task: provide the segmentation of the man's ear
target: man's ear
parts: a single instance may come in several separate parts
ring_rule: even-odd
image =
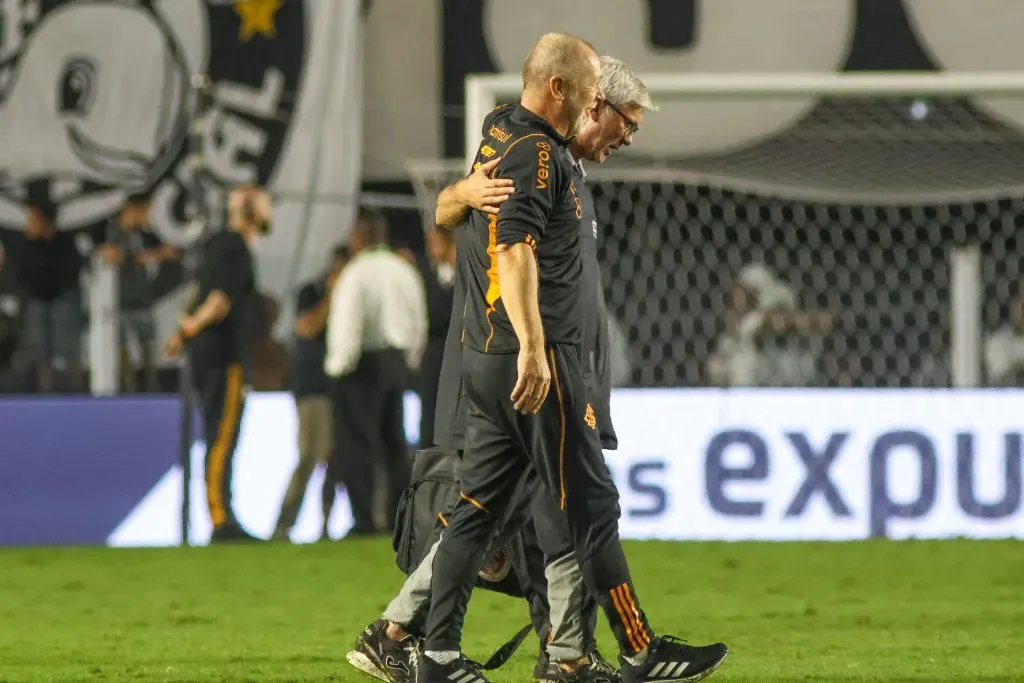
[[[553,76],[548,83],[549,90],[554,99],[560,103],[567,100],[566,84],[562,76]]]

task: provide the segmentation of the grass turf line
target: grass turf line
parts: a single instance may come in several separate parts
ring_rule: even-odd
[[[361,628],[379,614],[404,579],[395,566],[389,544],[381,541],[350,541],[332,544],[180,549],[115,549],[93,548],[0,550],[0,681],[140,680],[151,681],[371,681],[349,667],[343,657]],[[714,681],[1024,681],[1024,601],[1020,600],[1024,561],[1020,542],[941,541],[783,544],[629,543],[627,549],[639,595],[655,627],[699,643],[723,639],[733,651]],[[483,658],[528,621],[523,602],[477,590],[470,607],[464,646],[468,655]],[[495,681],[528,681],[538,646],[532,636],[512,661],[492,676]],[[615,652],[603,622],[599,634],[606,654]]]

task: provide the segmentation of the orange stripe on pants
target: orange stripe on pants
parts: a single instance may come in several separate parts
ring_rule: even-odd
[[[634,618],[627,601],[628,587],[624,584],[611,590],[610,594],[617,613],[619,617],[631,646],[636,654],[641,652],[649,641],[645,642],[645,630]]]
[[[627,610],[631,613],[636,630],[639,635],[639,640],[642,645],[641,650],[650,643],[651,638],[649,633],[641,618],[641,615],[636,605],[633,594],[627,584],[621,585],[621,591],[626,603]]]
[[[225,466],[233,448],[241,412],[243,393],[243,372],[241,364],[234,364],[227,368],[225,386],[224,405],[216,439],[213,445],[208,445],[209,453],[207,460],[206,479],[208,503],[210,515],[215,528],[225,524],[228,514],[223,496],[223,485]]]
[[[550,369],[556,391],[560,414],[560,438],[558,455],[559,467],[560,508],[564,511],[566,508],[566,503],[567,495],[565,477],[566,420],[566,413],[559,375],[557,369],[557,363],[554,349],[549,349],[550,365]]]
[[[478,509],[482,511],[487,511],[486,507],[468,495],[464,492],[460,492],[460,498],[465,501],[469,503]]]

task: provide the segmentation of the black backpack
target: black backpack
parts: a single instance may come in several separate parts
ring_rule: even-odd
[[[397,509],[393,542],[398,567],[407,575],[414,571],[447,525],[451,512],[458,500],[461,487],[458,473],[461,460],[458,452],[441,448],[431,448],[416,452],[413,462],[412,483],[402,494]],[[488,581],[478,577],[476,586],[515,597],[523,597],[525,593],[518,573],[526,571],[528,560],[521,533],[506,549],[511,559],[512,570],[499,581]],[[513,655],[534,627],[529,624],[519,630],[514,637],[499,648],[481,667],[486,670],[498,669]]]
[[[451,514],[458,501],[461,488],[459,473],[461,458],[457,451],[436,447],[417,451],[413,462],[411,484],[401,495],[396,514],[393,548],[396,553],[396,564],[407,575],[414,571],[447,525]],[[515,597],[525,597],[523,584],[529,582],[528,572],[538,571],[536,556],[536,543],[532,529],[527,528],[519,532],[503,549],[511,560],[511,570],[499,579],[487,580],[479,576],[476,586]],[[543,575],[543,564],[538,570]]]
[[[414,570],[440,535],[458,498],[460,487],[458,472],[460,458],[456,451],[438,448],[417,451],[413,460],[411,484],[402,494],[398,505],[393,542],[398,567],[407,575]]]

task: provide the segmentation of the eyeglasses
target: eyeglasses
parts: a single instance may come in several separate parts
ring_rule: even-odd
[[[639,129],[639,124],[627,116],[609,100],[605,99],[604,101],[617,115],[623,119],[627,126],[627,135],[631,136],[637,133]]]

